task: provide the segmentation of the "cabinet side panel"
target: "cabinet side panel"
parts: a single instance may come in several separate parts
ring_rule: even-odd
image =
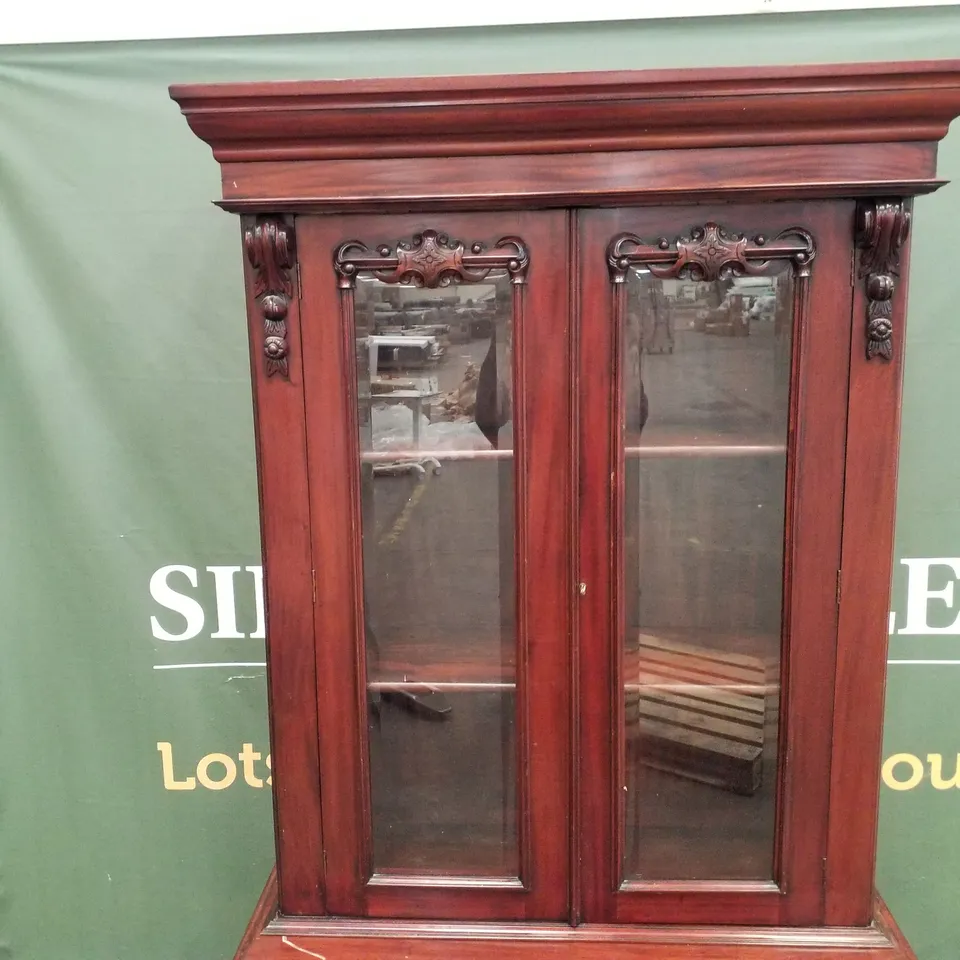
[[[842,561],[830,809],[826,893],[826,923],[838,925],[863,925],[870,921],[874,876],[894,526],[907,287],[908,253],[904,248],[893,298],[892,356],[867,359],[865,330],[869,311],[864,278],[856,277],[853,297]]]
[[[264,572],[268,691],[270,705],[272,766],[280,910],[287,914],[315,915],[324,913],[322,882],[322,840],[318,769],[309,506],[305,438],[299,307],[295,264],[288,274],[291,290],[285,321],[287,374],[276,368],[270,375],[265,354],[265,326],[256,270],[244,254],[254,404]],[[244,218],[243,232],[255,228],[255,218]]]

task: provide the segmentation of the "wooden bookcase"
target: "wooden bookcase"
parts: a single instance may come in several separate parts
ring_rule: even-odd
[[[928,62],[734,70],[182,86],[170,92],[221,165],[224,209],[241,215],[254,396],[266,589],[277,865],[237,954],[247,960],[474,957],[669,960],[903,960],[913,955],[873,887],[911,198],[936,189],[936,145],[960,110],[960,63]]]

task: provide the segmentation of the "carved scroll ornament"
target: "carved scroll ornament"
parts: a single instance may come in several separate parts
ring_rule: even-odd
[[[244,232],[244,244],[247,257],[253,269],[254,294],[263,318],[264,330],[264,351],[267,377],[279,373],[286,379],[289,375],[286,319],[293,290],[291,271],[295,263],[295,240],[293,227],[277,219],[262,219]]]
[[[798,227],[790,227],[771,239],[761,235],[748,239],[742,235],[728,231],[714,221],[692,229],[690,237],[680,237],[674,243],[662,237],[654,244],[647,244],[635,234],[625,233],[613,239],[608,247],[607,259],[611,280],[615,283],[624,283],[630,267],[645,266],[653,276],[663,279],[676,278],[699,281],[711,281],[726,277],[756,275],[765,272],[772,261],[790,259],[800,274],[805,276],[816,253],[812,235]]]
[[[352,288],[359,273],[365,271],[384,283],[408,285],[431,288],[447,286],[454,282],[481,283],[493,269],[506,269],[512,284],[524,284],[530,257],[522,241],[515,237],[502,237],[490,251],[480,242],[473,242],[468,249],[463,242],[432,230],[426,230],[407,241],[401,241],[394,246],[383,244],[372,251],[359,240],[348,241],[338,248],[333,259],[341,288]]]
[[[899,275],[901,250],[909,234],[910,215],[901,201],[886,201],[877,203],[861,203],[857,212],[857,244],[861,251],[858,274],[864,282],[867,299],[866,337],[866,356],[868,360],[878,356],[888,361],[892,359],[893,302],[896,280]]]

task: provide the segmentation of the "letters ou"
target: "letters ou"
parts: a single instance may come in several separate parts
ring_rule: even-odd
[[[150,618],[152,634],[156,639],[175,642],[192,639],[203,631],[206,619],[204,608],[195,597],[171,585],[171,579],[185,578],[186,584],[195,589],[199,586],[198,568],[186,565],[173,564],[160,567],[151,577],[149,587],[153,600],[184,619],[183,629],[177,633],[166,629],[156,615]],[[252,639],[263,639],[265,634],[262,566],[216,566],[206,566],[205,571],[213,575],[217,616],[217,631],[211,634],[211,639],[238,639],[247,636],[238,630],[236,609],[235,575],[243,571],[252,574],[256,609],[256,623],[254,632],[249,635]]]
[[[894,791],[909,791],[921,784],[924,778],[924,765],[918,756],[907,753],[899,753],[891,756],[883,763],[881,774],[885,785]],[[943,791],[955,788],[960,789],[960,754],[957,755],[953,776],[946,780],[943,775],[943,757],[939,754],[928,754],[926,758],[930,769],[930,783],[935,790]]]

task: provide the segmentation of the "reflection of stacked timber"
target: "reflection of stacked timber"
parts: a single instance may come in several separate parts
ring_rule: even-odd
[[[648,766],[745,795],[752,795],[761,786],[765,732],[768,722],[768,690],[772,690],[764,663],[757,658],[677,643],[645,634],[630,634],[638,639],[625,647],[626,725],[639,761]]]

